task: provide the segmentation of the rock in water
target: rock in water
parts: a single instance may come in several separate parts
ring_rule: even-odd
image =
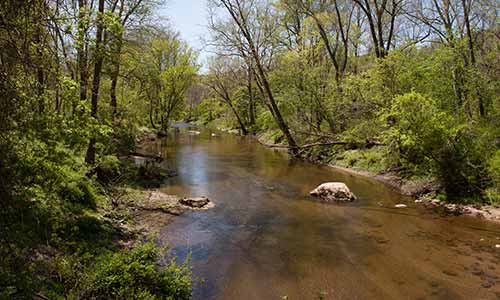
[[[210,201],[207,197],[201,196],[203,197],[187,198],[183,198],[179,200],[179,203],[183,205],[195,208],[201,208],[208,204]]]
[[[397,204],[396,203],[395,208],[407,208],[407,205],[403,204]]]
[[[356,197],[343,182],[328,182],[320,185],[312,191],[310,193],[311,197],[312,196],[318,197],[326,201],[340,201],[344,202],[356,200]]]

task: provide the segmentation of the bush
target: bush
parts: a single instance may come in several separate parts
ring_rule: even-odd
[[[488,162],[488,175],[491,180],[491,184],[489,188],[485,192],[485,198],[492,204],[500,204],[500,150],[496,150],[496,151],[492,156]]]
[[[110,145],[106,152],[110,154],[127,154],[130,152],[134,151],[136,147],[136,143],[135,138],[137,131],[133,124],[117,124],[114,128]]]
[[[445,112],[439,109],[436,101],[413,92],[395,98],[389,111],[382,115],[389,129],[385,134],[391,151],[393,163],[403,168],[409,174],[437,176],[442,182],[448,195],[453,199],[471,196],[478,196],[483,192],[487,185],[484,161],[484,148],[487,142],[480,142],[480,134],[473,128],[467,124],[463,124]]]
[[[100,157],[99,162],[96,169],[98,181],[105,183],[109,183],[118,177],[121,173],[121,164],[118,158],[114,155],[104,155]]]
[[[70,176],[60,178],[64,178],[56,187],[58,193],[61,198],[75,204],[82,204],[88,207],[92,208],[96,208],[96,201],[98,197],[93,184],[90,179],[83,175],[76,173],[65,173]]]
[[[191,295],[191,281],[190,272],[186,265],[179,265],[173,260],[169,261],[166,265],[160,267],[157,263],[161,249],[156,247],[152,242],[133,247],[131,250],[105,254],[98,257],[83,279],[71,293],[77,298],[94,299],[189,299]]]

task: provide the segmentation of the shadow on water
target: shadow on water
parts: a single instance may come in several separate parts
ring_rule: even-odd
[[[412,199],[402,196],[383,184],[368,178],[353,175],[300,161],[290,160],[286,154],[266,149],[250,138],[237,137],[205,129],[199,134],[189,134],[186,127],[172,133],[167,144],[163,141],[151,146],[152,151],[161,152],[166,159],[165,165],[178,171],[178,176],[170,179],[160,190],[182,196],[207,196],[215,202],[216,207],[207,211],[190,213],[177,218],[161,232],[160,241],[170,244],[173,254],[182,260],[190,253],[194,276],[205,280],[195,285],[193,299],[277,299],[286,295],[291,299],[314,299],[321,295],[325,299],[494,299],[500,295],[500,252],[493,246],[500,243],[500,226],[465,217],[442,217],[415,206]],[[321,203],[309,197],[308,192],[319,184],[328,181],[344,181],[359,198],[356,202],[345,204],[331,204]],[[406,203],[407,209],[393,209],[395,203]]]

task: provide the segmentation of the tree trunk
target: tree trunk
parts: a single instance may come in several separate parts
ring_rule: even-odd
[[[249,108],[248,106],[249,112],[249,125],[253,127],[255,124],[255,113],[254,96],[252,88],[252,71],[249,69],[247,74],[248,80],[247,86],[249,98]]]
[[[87,25],[85,21],[87,6],[87,0],[79,0],[78,29],[77,55],[77,59],[78,63],[80,90],[79,90],[81,102],[86,101],[87,97],[87,64],[86,41],[85,37]],[[73,113],[75,109],[75,106],[73,106]]]
[[[42,15],[40,11],[37,16],[38,18],[38,23],[36,26],[34,40],[36,47],[37,58],[36,61],[37,86],[38,110],[40,114],[44,112],[45,108],[44,94],[45,90],[45,83],[44,66],[44,61],[42,46],[43,48],[42,37]],[[38,10],[43,10],[39,6]]]
[[[91,116],[97,120],[98,98],[102,67],[104,58],[103,47],[103,42],[104,22],[103,18],[104,14],[104,4],[105,0],[99,0],[97,23],[96,38],[95,56],[96,56],[94,68],[92,91],[91,100]],[[85,160],[89,164],[95,164],[95,144],[96,142],[95,137],[92,137],[89,142]]]
[[[242,135],[247,135],[248,133],[248,131],[245,126],[242,119],[241,118],[236,110],[232,104],[230,100],[227,101],[227,102],[233,112],[235,116],[236,117],[241,129],[242,133]]]
[[[284,120],[275,101],[274,96],[270,87],[269,83],[262,67],[259,60],[257,58],[257,68],[261,76],[262,84],[267,95],[271,106],[274,112],[275,119],[278,125],[285,136],[290,147],[292,154],[297,155],[297,145],[289,130],[288,126]]]
[[[110,96],[111,100],[110,103],[112,110],[112,118],[113,120],[116,116],[117,112],[117,105],[116,90],[120,69],[120,57],[122,46],[122,38],[121,34],[118,38],[115,56],[115,60],[112,67],[113,69],[111,73],[111,81]]]
[[[271,111],[280,129],[284,135],[289,145],[291,153],[296,157],[298,154],[297,145],[289,130],[288,126],[282,116],[274,98],[267,76],[261,63],[259,54],[248,27],[247,21],[238,3],[236,7],[223,0],[222,3],[238,26],[243,36],[246,40],[250,49],[250,53],[255,62],[257,70],[257,74],[260,80],[263,90],[266,94],[270,105]]]

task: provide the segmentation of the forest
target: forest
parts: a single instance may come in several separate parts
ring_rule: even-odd
[[[126,230],[107,214],[112,213],[118,186],[137,186],[144,171],[120,159],[135,151],[139,135],[148,130],[161,137],[169,134],[171,124],[178,121],[229,131],[245,136],[254,136],[267,147],[286,149],[293,158],[373,172],[394,174],[406,180],[433,186],[434,197],[456,204],[500,205],[500,29],[498,25],[499,1],[482,0],[208,0],[206,26],[210,35],[203,41],[210,54],[206,62],[200,62],[198,54],[157,11],[166,4],[159,0],[7,0],[0,2],[0,239],[0,299],[189,299],[193,282],[188,264],[162,256],[167,249],[157,247],[152,240]],[[123,240],[135,241],[123,247]]]

